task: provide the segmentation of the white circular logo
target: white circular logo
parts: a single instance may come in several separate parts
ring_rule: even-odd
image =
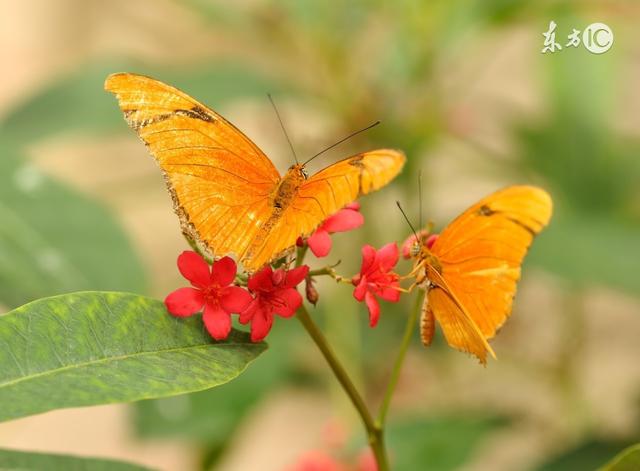
[[[589,52],[596,54],[601,54],[608,51],[612,46],[614,39],[613,33],[609,26],[603,23],[592,23],[583,31],[583,43]]]

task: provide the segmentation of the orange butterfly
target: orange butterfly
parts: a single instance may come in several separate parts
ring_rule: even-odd
[[[416,285],[427,283],[427,293],[421,313],[421,335],[423,343],[428,346],[432,340],[437,319],[449,345],[459,350],[473,354],[484,364],[487,352],[495,358],[495,354],[488,342],[509,316],[523,259],[533,239],[549,222],[552,212],[552,202],[550,196],[542,189],[531,186],[511,186],[486,197],[468,209],[445,228],[429,248],[426,239],[429,230],[422,231],[410,252],[416,259],[413,273],[417,273]]]
[[[204,246],[216,257],[233,253],[250,273],[290,252],[299,236],[307,236],[327,217],[362,195],[383,187],[401,171],[406,158],[401,152],[385,149],[362,153],[337,162],[308,178],[303,164],[292,165],[282,178],[271,161],[254,143],[220,115],[177,89],[156,80],[136,74],[122,73],[108,76],[104,89],[115,94],[127,122],[145,143],[163,171],[182,230],[186,236]]]

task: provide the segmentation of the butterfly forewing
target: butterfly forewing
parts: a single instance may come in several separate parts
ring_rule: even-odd
[[[260,222],[269,209],[269,196],[281,177],[271,162],[250,140],[218,114],[177,89],[150,78],[133,74],[114,74],[106,79],[105,88],[115,94],[127,121],[145,143],[165,174],[167,184],[174,200],[174,207],[180,218],[183,231],[190,237],[201,242],[215,255],[241,251],[248,245],[259,228]]]

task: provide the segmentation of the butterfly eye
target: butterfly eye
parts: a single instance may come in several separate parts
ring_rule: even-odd
[[[303,166],[301,169],[301,172],[305,180],[309,178],[309,176],[305,168]]]
[[[420,243],[419,245],[416,241],[412,246],[410,251],[411,257],[415,258],[416,257],[420,254]]]

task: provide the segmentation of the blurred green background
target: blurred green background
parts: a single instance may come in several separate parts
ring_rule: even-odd
[[[38,297],[85,289],[113,289],[163,296],[183,283],[174,262],[185,246],[159,171],[143,146],[125,124],[113,98],[101,89],[106,74],[122,71],[144,73],[173,84],[220,112],[252,138],[283,171],[291,164],[290,152],[265,94],[274,94],[299,155],[308,155],[379,118],[383,124],[312,162],[312,172],[346,155],[380,146],[404,149],[409,161],[402,175],[386,189],[361,200],[367,223],[355,232],[337,235],[331,257],[310,263],[316,268],[341,259],[340,272],[348,277],[359,269],[359,246],[404,239],[409,231],[393,203],[399,198],[418,221],[417,174],[422,170],[424,191],[423,220],[433,220],[439,229],[476,199],[506,184],[537,183],[552,192],[556,207],[552,224],[536,241],[526,262],[513,315],[493,344],[499,358],[486,368],[447,347],[441,339],[427,351],[417,341],[410,352],[393,407],[389,440],[397,470],[592,470],[628,444],[640,440],[640,90],[640,5],[635,1],[560,1],[522,2],[506,0],[375,1],[245,0],[238,2],[190,1],[0,0],[0,307],[4,311]],[[164,469],[281,470],[293,465],[307,450],[323,450],[353,464],[364,446],[360,424],[297,322],[278,319],[269,339],[271,348],[239,379],[213,391],[132,405],[61,411],[0,425],[0,446],[124,458]],[[380,400],[411,300],[385,306],[377,329],[368,329],[366,311],[352,300],[350,289],[322,280],[318,307],[313,311],[373,406]],[[570,32],[597,21],[608,24],[616,35],[612,50],[597,56],[580,47],[542,55],[543,35],[552,19],[558,24],[556,40],[564,45]]]

